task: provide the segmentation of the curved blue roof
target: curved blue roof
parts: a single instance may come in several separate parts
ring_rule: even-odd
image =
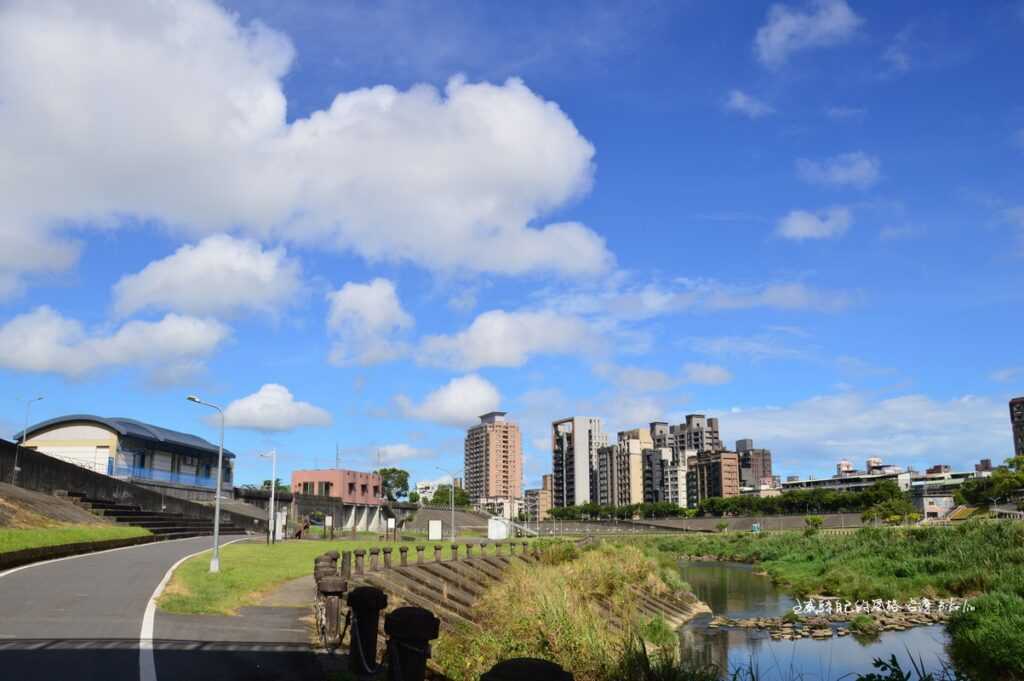
[[[134,419],[119,417],[103,417],[86,414],[75,414],[50,419],[30,426],[27,430],[29,436],[35,432],[55,426],[84,422],[96,423],[106,427],[121,435],[161,445],[169,445],[179,449],[198,450],[202,452],[216,454],[219,447],[197,436],[152,425]],[[235,458],[234,454],[225,449],[224,456],[228,458]],[[15,441],[20,441],[24,433],[20,432],[14,435]]]

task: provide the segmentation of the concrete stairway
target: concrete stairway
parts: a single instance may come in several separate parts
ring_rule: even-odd
[[[145,528],[161,540],[178,539],[213,534],[213,518],[195,518],[176,513],[148,511],[142,510],[139,506],[127,505],[109,501],[89,498],[79,494],[69,493],[67,497],[94,514],[116,523]],[[223,534],[243,534],[245,530],[231,523],[222,520],[219,531]]]

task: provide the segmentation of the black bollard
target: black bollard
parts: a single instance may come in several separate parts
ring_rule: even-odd
[[[434,561],[439,563],[442,559],[442,545],[434,545]]]
[[[459,560],[459,552],[458,554],[459,545],[454,543],[451,546],[451,553],[450,560],[455,561]]]
[[[352,619],[351,623],[349,669],[358,675],[376,673],[376,650],[380,612],[387,607],[387,595],[379,588],[363,586],[348,592],[347,601]]]
[[[340,574],[346,578],[350,578],[352,574],[352,553],[346,550],[342,556]]]
[[[364,562],[365,550],[358,549],[354,551],[355,559],[355,574],[360,575],[364,574]]]
[[[430,641],[438,638],[440,621],[430,611],[419,607],[408,606],[397,608],[385,616],[385,632],[388,637],[388,660],[387,681],[424,681],[427,660],[430,656]]]
[[[421,545],[416,545],[417,558],[417,563],[423,563],[425,559],[424,556],[425,547]]]
[[[491,669],[480,676],[480,681],[573,681],[574,677],[571,673],[564,671],[558,664],[544,660],[532,658],[514,658],[495,664]]]
[[[399,547],[400,559],[400,565],[404,567],[408,565],[408,549],[407,545]]]
[[[384,569],[390,569],[392,566],[392,547],[384,547],[382,550],[383,565]]]
[[[333,650],[341,645],[341,599],[347,589],[347,583],[342,577],[330,576],[319,579],[318,588],[323,610],[323,620],[319,623],[321,640],[325,648]]]
[[[466,552],[466,557],[467,559],[472,557],[472,550],[473,544],[471,543],[467,543],[465,544]]]
[[[369,551],[370,556],[369,563],[369,571],[377,571],[379,568],[379,557],[380,549],[376,548],[371,548]]]

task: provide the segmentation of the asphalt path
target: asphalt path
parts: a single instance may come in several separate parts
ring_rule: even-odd
[[[82,680],[140,679],[140,637],[144,615],[152,594],[169,570],[179,559],[211,547],[210,536],[136,546],[28,566],[0,574],[0,677],[25,681],[60,679]],[[265,641],[250,647],[244,643],[245,636],[232,636],[234,643],[220,643],[216,627],[193,632],[190,627],[174,627],[175,639],[156,639],[153,643],[155,676],[162,681],[180,678],[288,678],[284,670],[302,668],[304,679],[312,670],[309,653],[296,646],[274,646]],[[171,633],[157,614],[156,634]],[[154,681],[151,668],[141,681]]]

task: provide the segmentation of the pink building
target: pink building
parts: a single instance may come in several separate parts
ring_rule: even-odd
[[[332,469],[298,470],[292,472],[291,487],[293,494],[302,494],[331,497],[353,504],[380,505],[384,503],[384,496],[381,477],[377,474],[333,468]]]

